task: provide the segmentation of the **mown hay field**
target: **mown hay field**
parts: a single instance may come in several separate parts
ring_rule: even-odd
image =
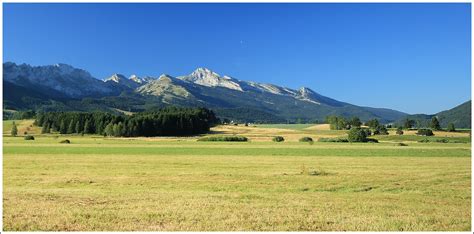
[[[419,136],[397,136],[379,137],[380,143],[299,143],[299,137],[344,136],[345,131],[333,131],[322,127],[292,128],[229,126],[220,126],[213,129],[213,134],[231,135],[235,134],[248,137],[251,142],[197,142],[198,137],[176,138],[106,138],[99,136],[66,136],[35,134],[35,141],[26,141],[21,137],[3,136],[3,229],[10,231],[48,230],[77,231],[232,231],[236,230],[279,231],[465,231],[471,230],[471,146],[468,134],[455,136],[469,143],[418,143]],[[274,135],[285,136],[285,142],[270,142]],[[59,144],[63,139],[69,139],[72,144]],[[399,146],[397,142],[404,142],[409,146]],[[30,126],[20,122],[19,126]]]

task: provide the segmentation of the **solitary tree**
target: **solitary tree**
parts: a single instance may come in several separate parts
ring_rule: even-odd
[[[366,142],[367,140],[367,135],[366,131],[360,128],[353,128],[349,131],[348,136],[349,143],[350,142]]]
[[[12,124],[11,135],[15,137],[16,135],[17,137],[18,132],[17,127],[14,121],[13,122]]]
[[[447,131],[450,132],[455,132],[456,131],[455,127],[453,123],[449,123],[447,127]]]
[[[431,124],[430,125],[431,129],[435,130],[439,130],[441,129],[440,124],[437,118],[438,117],[433,116],[431,120]]]
[[[414,121],[407,118],[404,120],[404,121],[403,125],[405,129],[409,129],[413,127],[414,123]]]

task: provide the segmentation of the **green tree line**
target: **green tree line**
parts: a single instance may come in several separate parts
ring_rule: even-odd
[[[98,134],[106,136],[121,136],[125,137],[148,136],[179,136],[199,134],[209,131],[210,127],[215,124],[217,120],[213,112],[204,108],[186,108],[168,107],[155,111],[138,113],[130,116],[116,115],[103,112],[95,112],[91,113],[83,112],[49,112],[39,113],[36,115],[35,124],[42,127],[42,133],[58,132],[61,134]]]

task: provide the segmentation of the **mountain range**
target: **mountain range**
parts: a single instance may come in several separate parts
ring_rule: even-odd
[[[255,122],[322,121],[328,115],[336,115],[348,117],[357,116],[364,121],[375,117],[384,123],[394,122],[408,115],[399,111],[383,108],[364,107],[339,101],[322,95],[306,87],[302,87],[297,90],[276,85],[242,80],[226,75],[221,75],[206,68],[198,68],[188,75],[180,76],[174,76],[163,74],[159,77],[151,76],[139,77],[135,75],[127,77],[121,74],[115,74],[103,80],[95,79],[89,72],[64,64],[37,66],[8,62],[3,64],[4,108],[16,110],[32,109],[41,111],[64,110],[89,111],[98,110],[116,112],[135,112],[159,108],[169,105],[186,106],[200,106],[214,110],[219,117],[233,119],[237,121]]]

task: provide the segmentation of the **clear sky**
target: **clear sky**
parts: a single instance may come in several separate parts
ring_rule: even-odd
[[[451,108],[471,98],[471,7],[469,3],[455,4],[211,4],[8,4],[4,4],[3,60],[34,65],[65,63],[87,70],[97,78],[102,79],[115,73],[159,76],[162,72],[175,76],[188,74],[198,67],[206,67],[222,75],[229,75],[239,79],[270,83],[293,88],[308,87],[323,95],[357,105],[390,108],[410,113],[432,113]]]

